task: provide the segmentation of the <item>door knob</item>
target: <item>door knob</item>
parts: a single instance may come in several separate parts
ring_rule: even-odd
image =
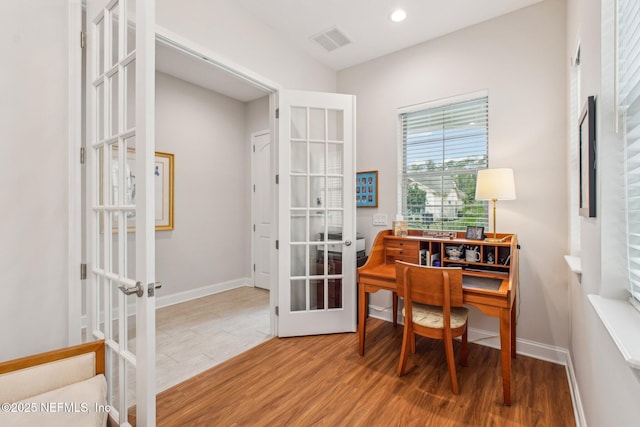
[[[134,287],[128,288],[126,286],[122,285],[118,287],[125,295],[130,295],[135,294],[139,297],[142,297],[144,293],[144,289],[141,282],[138,281]]]
[[[345,246],[350,246],[352,242],[349,240],[347,240],[344,242]]]

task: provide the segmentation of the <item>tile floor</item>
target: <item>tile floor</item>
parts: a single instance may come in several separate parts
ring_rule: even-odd
[[[259,344],[269,338],[269,292],[258,288],[243,287],[159,309],[156,313],[156,391],[160,392],[239,354]]]
[[[233,357],[257,345],[270,338],[269,299],[269,291],[251,287],[243,287],[158,309],[156,313],[156,393],[159,393]],[[135,377],[133,369],[128,365],[127,408],[135,404]],[[120,408],[119,381],[112,379],[109,400],[116,410]],[[119,365],[117,359],[110,359],[107,354],[107,375],[117,379],[119,375]],[[135,349],[135,323],[133,317],[129,319],[128,344],[130,349]],[[113,321],[113,327],[117,337],[118,319]]]

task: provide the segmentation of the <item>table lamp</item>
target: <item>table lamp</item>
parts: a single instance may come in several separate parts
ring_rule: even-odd
[[[478,171],[477,176],[475,200],[491,200],[493,203],[493,238],[487,238],[486,241],[491,242],[498,242],[502,240],[496,237],[496,204],[497,200],[516,200],[513,170],[509,168],[498,168],[496,169],[484,169]]]

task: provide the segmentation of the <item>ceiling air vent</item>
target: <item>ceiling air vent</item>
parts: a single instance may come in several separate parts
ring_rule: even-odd
[[[329,29],[322,32],[311,37],[312,40],[324,48],[328,53],[336,49],[344,46],[351,43],[348,37],[336,27],[333,27]]]

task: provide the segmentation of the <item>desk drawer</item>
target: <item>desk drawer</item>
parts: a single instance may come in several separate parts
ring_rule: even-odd
[[[387,239],[385,242],[385,254],[387,263],[393,263],[397,260],[418,264],[419,262],[420,242],[400,239]]]
[[[415,264],[419,264],[419,256],[417,255],[411,255],[405,254],[393,255],[387,254],[386,259],[386,263],[395,263],[396,260],[403,261],[409,263]]]
[[[406,251],[410,251],[412,250],[417,252],[418,254],[420,246],[420,242],[416,241],[409,240],[395,239],[387,239],[385,242],[385,246],[387,250],[402,249]]]

